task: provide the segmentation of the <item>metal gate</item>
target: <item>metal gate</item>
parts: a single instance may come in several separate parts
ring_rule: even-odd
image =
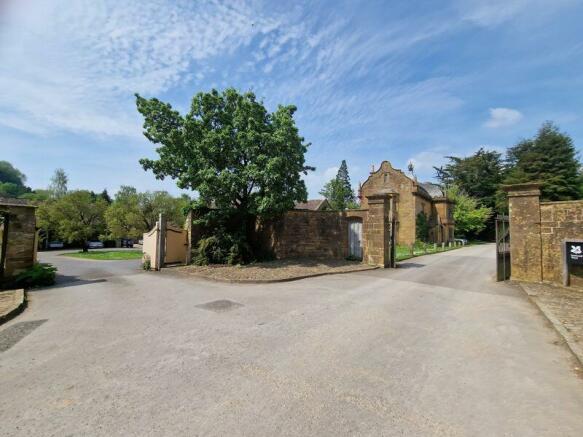
[[[496,261],[497,281],[502,281],[510,279],[511,273],[510,235],[509,228],[509,217],[504,215],[498,215],[495,220],[496,244]]]
[[[349,255],[351,258],[362,259],[362,222],[358,221],[349,221],[348,231]]]

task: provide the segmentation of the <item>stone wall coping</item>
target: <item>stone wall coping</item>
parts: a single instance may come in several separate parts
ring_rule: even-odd
[[[583,204],[583,200],[571,200],[567,201],[542,201],[540,202],[541,206],[544,205],[551,205],[549,206],[560,204]]]
[[[504,191],[508,193],[508,196],[529,196],[540,195],[540,188],[542,184],[538,182],[532,182],[530,183],[523,183],[519,184],[503,185],[502,188]]]
[[[27,200],[23,199],[19,199],[1,198],[0,196],[0,207],[4,206],[15,207],[36,208],[38,207],[35,205],[29,204]]]

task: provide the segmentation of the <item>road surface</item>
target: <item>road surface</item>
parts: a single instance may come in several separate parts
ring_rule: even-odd
[[[139,264],[73,260],[48,256],[69,277],[58,286],[30,293],[30,305],[23,314],[0,328],[0,435],[11,436],[173,436],[378,435],[433,436],[583,436],[583,382],[575,369],[577,364],[544,318],[516,287],[493,282],[493,246],[485,245],[412,259],[395,269],[314,278],[281,284],[249,285],[223,284],[178,276],[171,273],[139,272]]]

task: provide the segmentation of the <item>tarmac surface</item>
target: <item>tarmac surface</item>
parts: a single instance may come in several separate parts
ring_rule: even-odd
[[[208,282],[175,274],[169,269],[161,273],[140,271],[138,261],[88,261],[62,257],[54,253],[41,253],[41,261],[54,263],[63,275],[56,286],[30,293],[27,311],[0,327],[0,343],[7,345],[0,354],[0,435],[5,436],[194,436],[352,435],[389,436],[583,436],[583,381],[577,373],[576,362],[552,327],[518,287],[494,282],[494,247],[486,244],[408,260],[398,268],[320,277],[285,283],[255,285]]]

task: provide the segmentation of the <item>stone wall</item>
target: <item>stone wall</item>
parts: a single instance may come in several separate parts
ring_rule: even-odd
[[[334,211],[291,210],[287,212],[279,219],[258,224],[256,228],[256,241],[263,251],[279,259],[304,257],[325,258],[344,258],[348,256],[348,221],[345,214]]]
[[[562,247],[565,240],[579,240],[583,239],[583,201],[566,201],[562,202],[540,202],[540,225],[542,252],[542,280],[559,283],[563,281],[563,270],[564,256],[562,252]],[[577,286],[583,286],[583,279],[580,275],[571,275],[569,282]]]
[[[579,286],[583,285],[583,278],[580,271],[576,269],[572,271],[573,275],[568,278],[564,277],[565,257],[563,253],[563,245],[566,240],[583,240],[583,201],[545,202],[540,202],[540,184],[518,184],[505,187],[508,193],[509,203],[511,254],[511,279],[535,282],[545,281],[557,283],[568,283]]]
[[[2,280],[8,279],[16,275],[30,267],[34,264],[36,256],[36,225],[35,208],[29,205],[24,201],[13,199],[0,199],[0,214],[8,216],[7,229],[4,234],[6,238],[5,256],[3,269]]]
[[[281,259],[307,257],[305,258],[316,258],[343,259],[349,256],[348,231],[350,222],[357,221],[362,223],[362,243],[363,262],[384,267],[390,266],[390,225],[392,216],[391,208],[394,203],[392,195],[382,194],[371,196],[367,200],[368,209],[364,209],[341,211],[290,210],[278,218],[269,220],[256,220],[254,228],[250,230],[250,242],[255,252],[259,256]],[[194,224],[189,230],[192,247],[196,247],[200,237],[205,233]]]

